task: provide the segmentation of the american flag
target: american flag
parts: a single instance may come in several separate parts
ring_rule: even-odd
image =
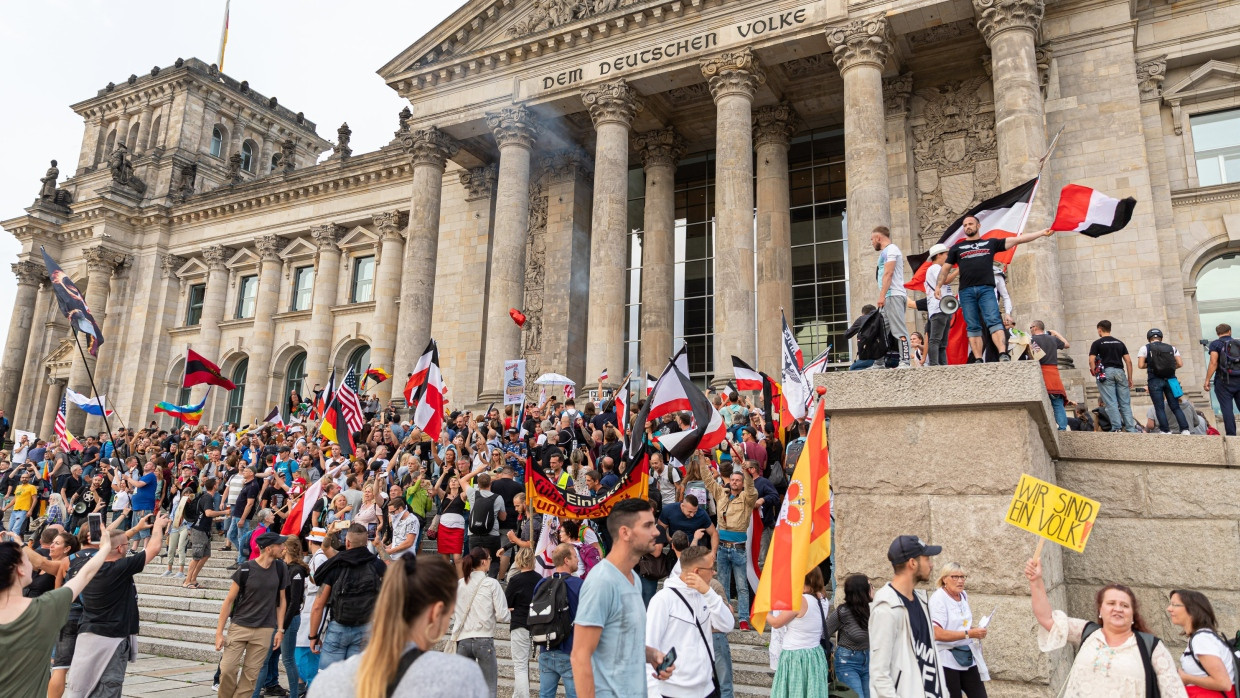
[[[359,379],[355,370],[351,366],[335,395],[338,406],[350,432],[355,433],[361,430],[364,424],[364,419],[358,395],[359,390],[358,383]]]
[[[66,424],[66,410],[67,406],[65,397],[62,393],[62,399],[54,423],[54,433],[63,449],[69,450],[71,441],[67,433]]]

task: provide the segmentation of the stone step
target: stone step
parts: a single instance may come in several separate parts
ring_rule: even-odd
[[[135,575],[135,584],[180,589],[185,580],[179,578],[159,576],[163,572],[155,574],[145,572]],[[231,584],[231,580],[203,576],[199,576],[197,581],[203,590],[217,590],[226,593]]]
[[[733,688],[735,696],[769,696],[774,674],[767,665],[753,665],[733,663]],[[513,667],[511,661],[499,661],[498,666],[498,674],[501,684],[513,681]],[[529,673],[532,687],[538,685],[540,675],[536,664],[531,664]]]
[[[196,589],[185,589],[180,586],[180,579],[175,585],[169,584],[152,584],[138,579],[136,585],[139,595],[151,595],[177,597],[189,599],[214,599],[221,602],[226,596],[227,592],[222,590],[206,588]]]
[[[138,651],[164,657],[197,661],[215,665],[220,661],[221,653],[215,651],[213,644],[209,644],[173,639],[154,637],[144,634],[138,634]]]

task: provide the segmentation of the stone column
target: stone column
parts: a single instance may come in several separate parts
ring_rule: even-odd
[[[209,154],[212,138],[212,130],[215,125],[218,118],[218,103],[212,102],[209,95],[204,95],[203,119],[201,127],[198,132],[198,141],[196,150],[204,154]],[[221,150],[221,158],[226,155],[223,148]]]
[[[119,395],[114,395],[112,377],[114,365],[125,358],[122,354],[126,349],[122,327],[123,319],[130,315],[131,304],[128,300],[132,294],[132,288],[127,291],[126,270],[132,267],[133,259],[131,255],[121,255],[114,266],[109,280],[108,293],[112,306],[103,317],[96,315],[96,321],[100,322],[105,338],[110,343],[107,360],[95,363],[95,384],[99,391],[109,398],[109,404],[115,406]],[[86,433],[94,433],[104,429],[104,420],[100,417],[88,416],[85,426]]]
[[[318,246],[313,292],[312,312],[307,337],[307,376],[310,385],[317,383],[326,385],[331,369],[329,356],[334,333],[334,325],[331,308],[336,304],[342,253],[337,243],[345,231],[344,227],[332,223],[312,227],[311,233]]]
[[[128,142],[128,133],[131,121],[130,117],[126,112],[119,115],[116,132],[117,136],[114,142],[114,147],[123,141],[132,154],[133,144]]]
[[[493,251],[489,272],[489,292],[486,321],[486,343],[481,381],[483,388],[478,400],[485,401],[503,395],[503,361],[522,357],[521,330],[509,316],[509,308],[522,308],[524,297],[526,242],[529,224],[529,192],[531,168],[531,151],[542,129],[533,114],[523,106],[515,106],[486,114],[487,122],[499,147],[500,156],[492,246]]]
[[[96,322],[100,322],[106,317],[111,275],[117,264],[121,262],[124,256],[120,253],[99,245],[83,250],[83,255],[87,262],[88,278],[84,300]],[[96,357],[92,356],[87,348],[86,338],[79,333],[82,349],[86,351],[84,360],[81,352],[74,346],[74,359],[70,369],[69,386],[77,392],[89,396],[93,396],[89,371],[93,371],[96,363]],[[67,428],[77,436],[82,436],[87,414],[77,409],[67,411]],[[99,351],[109,351],[106,342]]]
[[[782,360],[781,340],[782,336],[781,307],[792,315],[790,212],[788,153],[791,136],[796,127],[796,114],[787,102],[765,107],[756,111],[753,131],[756,154],[757,266],[756,286],[757,290],[758,350],[756,369],[777,373]]]
[[[17,280],[17,292],[14,298],[9,330],[0,367],[0,409],[13,422],[28,350],[32,339],[37,334],[33,332],[36,304],[40,281],[47,275],[43,265],[29,261],[21,261],[11,265]]]
[[[587,329],[586,379],[591,382],[605,369],[612,378],[607,382],[613,387],[624,374],[625,276],[625,258],[627,238],[627,208],[628,160],[630,127],[634,116],[644,108],[643,102],[623,78],[583,90],[582,98],[590,113],[596,132]]]
[[[83,140],[83,147],[80,154],[77,170],[79,174],[87,167],[95,163],[99,157],[98,148],[102,126],[102,118],[97,115],[86,120],[86,129]]]
[[[271,161],[275,146],[277,143],[277,137],[274,132],[274,125],[265,133],[260,151],[260,161],[256,169],[256,173],[261,174],[267,174],[271,172]]]
[[[491,249],[491,237],[495,208],[495,193],[498,173],[496,165],[490,164],[458,172],[458,181],[464,190],[465,212],[465,223],[458,232],[461,249],[487,250],[489,254],[467,255],[456,279],[486,279]],[[481,387],[484,340],[455,348],[441,347],[441,361],[454,364],[454,384],[451,391],[452,399],[458,405],[476,404]],[[485,283],[482,289],[455,299],[455,303],[439,303],[433,325],[437,328],[442,323],[457,327],[458,331],[481,338],[485,337],[487,298]],[[398,374],[403,382],[407,370],[403,368]]]
[[[638,134],[634,139],[645,171],[645,193],[643,219],[641,288],[640,361],[642,369],[656,374],[672,355],[675,332],[674,323],[674,296],[675,216],[674,183],[677,164],[685,152],[684,140],[669,126],[664,129]]]
[[[147,150],[147,142],[149,137],[152,119],[153,119],[153,107],[148,101],[143,107],[141,112],[139,129],[137,143],[132,145],[132,150],[135,155],[140,155]]]
[[[243,400],[242,420],[246,423],[256,417],[261,418],[268,413],[269,384],[272,371],[271,365],[274,341],[274,327],[272,318],[279,305],[282,263],[279,253],[289,242],[287,238],[275,235],[262,235],[254,242],[261,261],[259,280],[252,331],[246,345],[249,355],[246,393]]]
[[[592,376],[587,373],[587,360],[598,337],[590,338],[588,318],[592,316],[591,294],[600,275],[591,271],[591,239],[597,240],[598,228],[592,226],[593,207],[598,201],[592,194],[593,171],[590,156],[575,145],[540,158],[541,186],[536,184],[530,189],[543,191],[532,200],[529,248],[524,293],[526,315],[542,319],[537,340],[538,363],[530,362],[535,347],[530,345],[534,328],[527,322],[523,350],[527,359],[527,371],[556,372],[575,380],[580,385],[591,382]],[[543,217],[542,226],[534,219],[538,214]],[[617,259],[604,263],[615,268]],[[617,322],[623,321],[623,315],[617,313]],[[621,370],[612,368],[612,375]]]
[[[233,122],[233,131],[231,135],[231,143],[227,153],[229,157],[234,153],[240,154],[242,145],[245,139],[244,135],[244,131],[248,123],[239,113]]]
[[[854,21],[828,30],[827,39],[844,84],[845,162],[846,177],[848,262],[851,270],[849,317],[859,316],[862,305],[875,303],[879,285],[874,275],[875,254],[869,242],[870,233],[877,226],[891,227],[890,195],[885,140],[886,129],[882,79],[883,68],[893,49],[886,18],[879,16]]]
[[[58,379],[47,379],[48,387],[42,414],[37,433],[40,438],[52,439],[53,427],[60,402],[64,395],[65,381]],[[66,410],[66,418],[72,415],[72,411]],[[77,431],[70,428],[69,431],[80,437]],[[80,414],[85,415],[81,410],[75,410]]]
[[[411,157],[413,165],[410,214],[404,251],[400,287],[401,300],[398,317],[394,364],[391,369],[394,376],[403,376],[410,371],[430,340],[437,260],[443,177],[446,161],[460,148],[455,141],[434,126],[422,129],[400,132],[399,136],[406,151]]]
[[[716,179],[714,283],[714,362],[715,384],[722,385],[730,377],[731,355],[736,355],[751,365],[756,363],[755,331],[754,220],[752,132],[752,102],[758,87],[765,82],[765,75],[756,57],[748,47],[700,61],[702,73],[708,80],[717,111],[716,142]]]
[[[380,237],[373,295],[375,304],[371,332],[371,364],[389,372],[394,377],[371,388],[385,407],[391,396],[398,376],[394,367],[394,356],[398,323],[398,313],[396,300],[400,295],[404,247],[403,232],[407,224],[404,214],[397,210],[374,214],[373,221]]]
[[[1001,189],[1007,190],[1035,176],[1047,145],[1044,106],[1036,57],[1036,39],[1044,11],[1044,0],[973,0],[979,30],[991,49],[992,81],[994,91],[995,125]],[[1049,326],[1062,326],[1063,312],[1058,259],[1058,237],[1023,246],[1012,266],[1010,290],[1016,312],[1022,317],[1043,319]],[[1044,203],[1036,206],[1026,231],[1035,230],[1047,221]]]
[[[15,425],[27,424],[33,426],[40,415],[42,405],[36,404],[44,385],[43,378],[45,374],[41,369],[40,361],[47,351],[46,346],[49,335],[47,328],[51,305],[55,303],[49,280],[45,276],[41,281],[34,315],[32,320],[25,365],[22,373],[20,390],[14,413],[8,415]]]

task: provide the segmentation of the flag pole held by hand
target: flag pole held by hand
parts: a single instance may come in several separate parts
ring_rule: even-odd
[[[1046,539],[1044,538],[1039,538],[1033,555],[1034,559],[1040,560],[1043,550]]]

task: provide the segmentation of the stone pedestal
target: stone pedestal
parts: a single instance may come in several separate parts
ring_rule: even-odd
[[[25,261],[12,264],[12,270],[18,281],[17,292],[14,298],[8,335],[0,368],[0,409],[13,422],[28,350],[36,333],[32,333],[40,281],[46,276],[46,270],[41,264]]]
[[[640,363],[643,371],[657,374],[672,355],[675,335],[674,321],[675,201],[675,176],[677,165],[685,150],[684,141],[672,127],[637,135],[635,141],[645,172],[645,192],[643,220],[641,288]]]
[[[248,371],[243,406],[242,420],[248,424],[255,418],[263,418],[270,410],[269,400],[274,331],[272,316],[279,303],[282,263],[279,253],[289,242],[286,238],[274,235],[263,235],[256,240],[256,247],[261,260],[259,283],[252,331],[246,345],[249,355]],[[276,400],[281,406],[282,412],[287,410],[282,400]],[[292,415],[283,415],[287,420]]]
[[[533,114],[521,105],[486,114],[488,124],[500,150],[486,321],[486,343],[483,367],[481,401],[496,399],[503,393],[503,366],[505,361],[522,357],[521,330],[509,316],[509,308],[520,310],[524,299],[526,244],[530,218],[529,207],[531,164],[531,152],[541,130]]]
[[[395,377],[374,386],[370,389],[385,407],[397,383],[394,366],[398,313],[396,302],[399,295],[403,265],[405,216],[399,211],[394,210],[377,214],[372,219],[380,235],[378,265],[375,275],[375,288],[378,292],[374,294],[375,306],[371,333],[371,364],[390,373]]]
[[[780,310],[785,309],[790,317],[792,313],[792,287],[788,153],[791,135],[795,130],[796,115],[788,103],[760,108],[755,115],[754,136],[756,155],[757,276],[756,280],[757,296],[758,350],[756,369],[777,373],[782,363],[782,323]]]
[[[752,51],[747,47],[699,62],[703,73],[708,80],[717,111],[716,144],[714,296],[714,383],[721,385],[730,378],[731,355],[736,355],[751,365],[756,364],[756,328],[754,255],[752,102],[757,89],[765,82],[765,75]]]
[[[315,268],[311,319],[307,334],[307,384],[326,385],[332,369],[330,353],[333,341],[334,325],[331,307],[336,304],[342,253],[337,243],[345,231],[345,227],[332,224],[311,227],[311,234],[318,246],[317,262]],[[338,382],[344,378],[342,374],[336,378]]]
[[[612,377],[605,383],[612,388],[624,375],[625,257],[627,238],[628,160],[630,127],[634,116],[645,107],[637,93],[622,79],[585,90],[582,96],[596,128],[594,195],[590,244],[588,331],[589,342],[586,359],[586,375],[591,381],[606,369]]]
[[[879,16],[859,20],[828,30],[827,38],[844,83],[845,163],[846,179],[848,256],[851,287],[849,317],[858,317],[862,305],[875,303],[878,296],[878,284],[874,274],[876,254],[870,243],[870,234],[876,226],[891,226],[890,194],[886,153],[882,71],[893,49],[886,18]]]

